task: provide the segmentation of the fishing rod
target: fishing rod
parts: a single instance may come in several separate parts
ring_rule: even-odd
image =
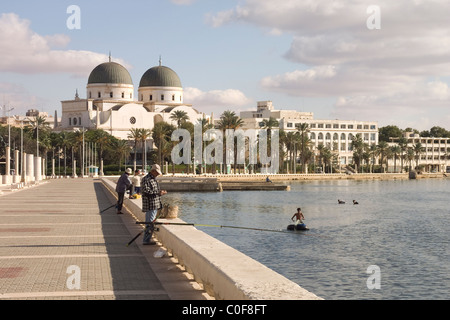
[[[100,211],[100,213],[102,213],[107,210],[117,205],[116,204],[116,203]]]
[[[279,229],[268,229],[260,228],[244,227],[240,226],[218,225],[206,224],[186,223],[164,222],[154,222],[155,225],[175,225],[182,226],[207,227],[228,228],[237,229],[252,230],[257,231],[274,232],[291,234],[294,232],[290,231]],[[296,233],[308,236],[318,236],[320,235],[306,234],[302,232],[295,232]],[[136,224],[148,224],[148,222],[136,222]]]

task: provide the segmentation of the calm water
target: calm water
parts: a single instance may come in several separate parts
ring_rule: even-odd
[[[424,179],[401,181],[332,181],[292,182],[290,191],[263,192],[259,191],[228,191],[220,193],[173,193],[166,196],[165,201],[175,203],[180,206],[180,218],[189,223],[227,225],[274,229],[285,229],[297,207],[301,207],[305,217],[305,223],[312,229],[306,233],[295,233],[291,234],[210,227],[197,227],[203,231],[259,261],[310,291],[326,299],[450,299],[450,179]],[[381,288],[369,290],[367,286],[368,275],[367,268],[372,265],[379,266],[381,273]],[[337,199],[346,200],[346,204],[337,205]],[[351,205],[353,198],[358,201],[360,205]]]

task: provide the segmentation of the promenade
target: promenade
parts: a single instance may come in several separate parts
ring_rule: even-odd
[[[114,195],[103,186],[101,180],[87,178],[85,179],[59,179],[45,181],[39,185],[17,191],[4,191],[0,196],[0,300],[48,299],[93,300],[135,300],[139,299],[152,300],[204,300],[211,299],[193,279],[170,257],[157,258],[153,256],[160,246],[141,246],[141,237],[127,248],[126,244],[141,230],[130,214],[117,215],[114,207],[99,213],[116,202]]]

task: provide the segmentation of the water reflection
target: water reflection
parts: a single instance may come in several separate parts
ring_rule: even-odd
[[[450,180],[424,179],[407,181],[321,181],[292,183],[290,192],[233,191],[218,193],[174,193],[166,196],[166,201],[176,203],[180,208],[180,217],[187,222],[203,224],[228,225],[274,229],[285,229],[297,207],[301,207],[307,224],[311,229],[306,236],[246,230],[211,228],[200,229],[257,260],[318,295],[328,299],[450,299],[450,262],[449,246],[450,216],[448,206]],[[366,270],[369,265],[378,265],[381,270],[381,290],[369,290],[366,285],[367,276]],[[346,199],[346,205],[339,205],[336,199]],[[360,205],[350,204],[354,198]]]

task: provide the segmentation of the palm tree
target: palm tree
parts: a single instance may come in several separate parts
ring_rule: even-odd
[[[307,135],[309,131],[309,124],[307,123],[300,123],[296,125],[297,129],[297,130],[300,134],[301,140],[300,139],[301,147],[301,155],[302,169],[303,173],[306,173],[306,168],[305,164],[306,156],[305,149],[307,145],[308,143],[309,145],[309,139]]]
[[[387,159],[388,158],[387,156],[389,152],[389,148],[388,143],[384,141],[380,141],[377,147],[378,147],[378,153],[380,157],[380,164],[382,168],[382,171],[384,171],[383,163],[385,158]]]
[[[140,141],[142,142],[142,147],[143,165],[143,170],[146,170],[147,164],[147,148],[146,141],[151,137],[152,131],[152,130],[142,128],[144,129],[140,129],[139,134]]]
[[[400,156],[401,162],[401,172],[403,172],[403,161],[405,156],[405,152],[407,148],[407,139],[403,137],[400,137],[398,141],[398,144],[401,150]]]
[[[414,155],[415,153],[416,167],[420,166],[419,165],[419,160],[422,153],[423,151],[422,143],[418,142],[413,146]]]
[[[177,110],[173,112],[170,117],[171,120],[176,121],[177,125],[177,128],[180,128],[183,122],[189,121],[189,117],[186,111],[181,110]]]
[[[356,172],[358,172],[358,168],[359,170],[362,162],[365,146],[365,144],[360,134],[357,134],[353,139],[351,143],[353,150],[353,158],[355,162],[356,168]],[[362,169],[361,167],[361,171],[362,173]]]
[[[225,132],[227,129],[231,129],[235,130],[243,126],[244,122],[244,121],[237,116],[234,111],[227,110],[222,113],[218,122],[218,128],[222,130],[223,131],[223,135],[225,138]],[[234,143],[234,170],[236,173],[236,163],[237,159],[236,144]],[[227,165],[226,160],[226,153],[225,151],[223,155],[224,157],[224,163],[225,167]],[[225,145],[224,148],[226,147]]]
[[[134,170],[136,170],[136,166],[137,150],[137,144],[141,139],[140,135],[141,129],[133,128],[129,130],[131,131],[130,132],[127,136],[127,138],[134,141],[134,158],[133,162],[134,166]]]
[[[401,151],[401,150],[400,146],[396,145],[394,145],[390,147],[390,149],[391,153],[394,159],[394,174],[396,171],[396,167],[398,156],[400,155]]]
[[[168,142],[171,141],[171,137],[172,133],[176,128],[172,125],[163,121],[155,124],[153,129],[151,135],[158,150],[158,161],[162,167],[164,160],[164,156],[167,152],[168,148],[164,145]]]

